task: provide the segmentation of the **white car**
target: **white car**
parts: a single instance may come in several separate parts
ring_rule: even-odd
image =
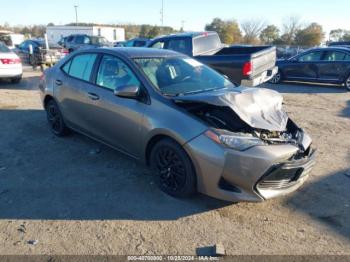
[[[0,79],[9,79],[14,83],[18,83],[21,81],[22,77],[23,70],[21,60],[18,56],[7,47],[4,44],[0,43]]]

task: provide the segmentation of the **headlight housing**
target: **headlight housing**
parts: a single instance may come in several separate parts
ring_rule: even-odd
[[[215,129],[216,130],[209,130],[205,132],[205,135],[215,142],[222,145],[235,150],[242,151],[246,150],[252,147],[257,146],[266,145],[266,143],[259,138],[255,137],[251,134],[241,133],[235,133],[223,130],[219,130]]]

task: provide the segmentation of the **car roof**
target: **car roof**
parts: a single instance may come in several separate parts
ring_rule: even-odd
[[[178,53],[174,51],[161,49],[150,48],[136,47],[119,47],[107,48],[103,47],[103,48],[84,49],[80,51],[76,51],[76,53],[79,52],[95,52],[93,51],[101,52],[106,51],[106,53],[113,53],[129,58],[150,57],[160,57],[181,56],[185,56],[182,54]]]
[[[345,46],[331,46],[327,47],[321,47],[313,48],[306,51],[309,51],[311,50],[316,51],[341,51],[350,52],[350,45],[349,47]]]
[[[196,37],[212,35],[217,34],[216,32],[212,31],[204,31],[202,32],[188,32],[172,34],[158,37],[154,39],[153,40],[169,38],[180,37],[190,37],[194,38]]]

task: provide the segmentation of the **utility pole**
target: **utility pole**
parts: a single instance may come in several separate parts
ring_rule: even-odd
[[[163,28],[164,24],[164,0],[162,0],[161,9],[160,13],[161,15],[161,25]]]
[[[78,10],[78,5],[76,5],[78,4],[74,5],[75,10],[76,22],[76,26],[78,26],[78,12],[77,8]]]
[[[181,22],[181,29],[184,31],[185,22],[187,21],[183,20]]]

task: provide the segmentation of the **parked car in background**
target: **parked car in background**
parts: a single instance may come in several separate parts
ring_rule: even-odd
[[[147,45],[150,41],[150,39],[146,38],[134,38],[129,40],[124,43],[124,47],[143,47],[147,46]]]
[[[279,83],[283,80],[325,83],[337,84],[344,85],[350,92],[350,48],[342,47],[335,47],[317,48],[311,49],[298,55],[286,60],[278,60],[277,64],[280,71],[271,79],[271,83]]]
[[[179,52],[187,55],[211,67],[220,73],[226,76],[235,83],[247,86],[257,86],[271,79],[274,74],[277,73],[277,67],[275,66],[276,58],[276,48],[269,46],[234,46],[228,47],[222,43],[216,32],[198,32],[196,33],[186,33],[174,34],[154,39],[147,46],[151,48],[167,49]]]
[[[21,59],[5,45],[4,44],[0,42],[0,79],[9,79],[14,83],[18,83],[21,81],[22,77],[22,72],[23,72],[22,68]]]
[[[350,47],[350,41],[339,41],[337,42],[332,42],[327,45],[329,46],[346,46]]]
[[[67,49],[70,53],[82,48],[87,48],[106,47],[111,46],[111,42],[110,44],[104,37],[97,36],[93,36],[81,34],[77,34],[75,35],[71,35],[63,39],[63,47]]]
[[[189,196],[198,191],[216,198],[232,201],[261,201],[286,194],[296,190],[307,178],[314,163],[314,151],[311,145],[311,138],[290,119],[282,107],[283,97],[278,93],[268,89],[238,87],[216,71],[192,58],[172,51],[143,48],[99,48],[77,51],[53,67],[45,71],[40,83],[41,96],[51,130],[56,136],[62,136],[72,129],[89,136],[150,165],[160,188],[165,192],[176,197]]]
[[[23,42],[14,50],[21,58],[24,64],[28,64],[34,67],[41,66],[52,66],[68,54],[68,51],[57,44],[49,43],[49,49],[46,48],[46,44],[44,40],[40,39],[31,39]]]
[[[125,47],[125,45],[127,41],[116,41],[118,42],[114,42],[113,45],[115,47]]]

